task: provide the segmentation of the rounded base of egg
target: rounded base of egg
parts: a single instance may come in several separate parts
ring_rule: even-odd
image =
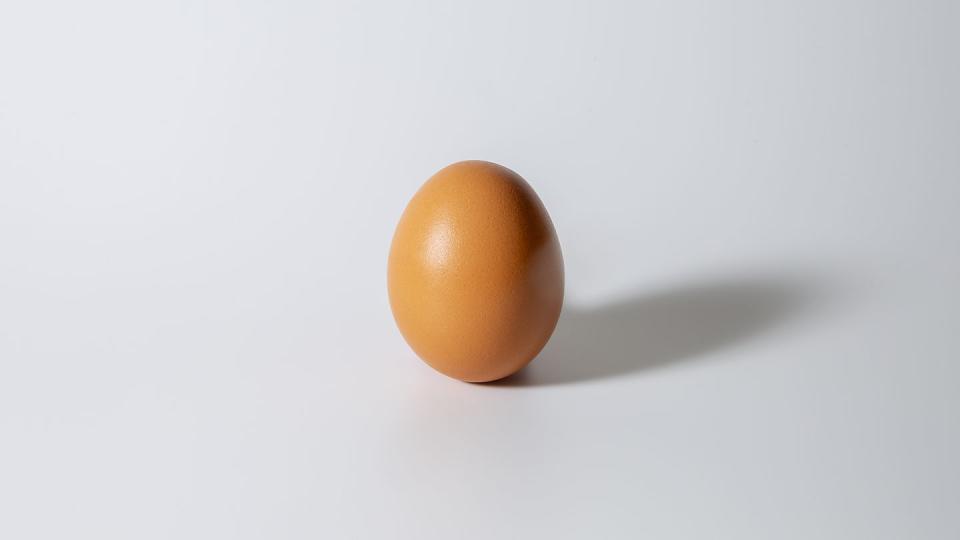
[[[526,366],[544,347],[556,327],[563,303],[564,277],[562,253],[555,229],[544,205],[528,183],[512,170],[487,161],[465,161],[451,164],[431,177],[410,200],[400,219],[393,238],[388,261],[388,290],[391,308],[399,330],[416,354],[437,371],[465,382],[489,382],[509,376]]]

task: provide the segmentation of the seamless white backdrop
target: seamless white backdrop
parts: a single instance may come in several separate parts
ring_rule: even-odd
[[[960,366],[960,241],[960,38],[960,4],[947,1],[687,2],[70,2],[56,0],[0,4],[0,538],[789,538],[950,539],[960,537]],[[568,303],[554,340],[526,372],[502,385],[465,385],[434,373],[414,357],[393,326],[384,289],[386,255],[395,221],[418,185],[439,168],[460,159],[487,159],[512,167],[531,182],[552,214],[566,257]]]

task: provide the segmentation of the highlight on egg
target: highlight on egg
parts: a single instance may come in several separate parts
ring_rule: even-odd
[[[508,168],[487,161],[462,161],[445,167],[426,181],[409,202],[396,227],[388,260],[388,291],[392,312],[401,334],[417,355],[438,372],[466,382],[486,382],[504,378],[522,369],[541,351],[555,329],[563,304],[564,272],[560,245],[552,221],[536,193],[524,179]]]

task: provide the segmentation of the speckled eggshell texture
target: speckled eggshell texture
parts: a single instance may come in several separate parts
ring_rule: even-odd
[[[506,377],[525,367],[547,343],[558,321],[563,302],[564,276],[561,248],[551,219],[536,193],[524,179],[505,167],[485,161],[462,161],[446,167],[429,179],[410,200],[395,230],[388,262],[388,291],[394,318],[405,340],[428,365],[451,377],[470,382],[488,382]]]

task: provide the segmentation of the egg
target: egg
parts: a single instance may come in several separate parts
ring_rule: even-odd
[[[467,382],[486,382],[504,378],[522,369],[541,351],[556,327],[563,303],[564,271],[560,244],[548,212],[530,185],[514,171],[487,161],[463,161],[447,166],[427,180],[408,203],[395,230],[389,254],[387,283],[391,309],[401,334],[416,354],[429,365],[445,375]]]

